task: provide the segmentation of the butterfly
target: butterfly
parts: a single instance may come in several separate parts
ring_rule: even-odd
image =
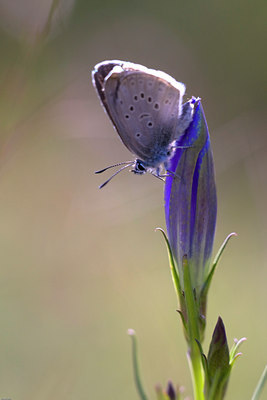
[[[100,62],[94,68],[92,74],[92,81],[102,104],[111,121],[125,146],[137,158],[133,161],[119,163],[95,172],[100,174],[110,168],[121,166],[100,188],[104,187],[113,177],[126,168],[132,167],[131,172],[140,175],[149,172],[160,179],[165,176],[163,172],[168,170],[169,161],[178,145],[177,140],[183,136],[192,119],[193,109],[193,103],[189,101],[183,105],[182,102],[185,91],[185,85],[177,81],[169,75],[161,71],[150,69],[138,64],[116,60]]]

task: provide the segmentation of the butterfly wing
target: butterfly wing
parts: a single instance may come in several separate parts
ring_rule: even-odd
[[[166,150],[171,142],[176,139],[176,134],[178,121],[181,114],[182,103],[182,99],[185,89],[184,85],[176,81],[168,75],[162,72],[149,69],[140,65],[117,61],[112,61],[99,64],[96,68],[93,76],[95,81],[95,85],[102,103],[113,123],[122,141],[129,150],[152,167],[160,163],[166,156]]]
[[[106,94],[104,88],[105,84],[105,80],[114,67],[121,66],[122,62],[114,60],[110,61],[107,61],[97,64],[92,72],[92,80],[99,97],[101,102],[104,107],[105,110],[112,121],[114,126],[115,124],[109,111],[106,100]]]

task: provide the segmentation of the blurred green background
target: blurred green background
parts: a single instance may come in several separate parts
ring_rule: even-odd
[[[126,172],[101,191],[97,187],[107,177],[93,175],[94,170],[131,158],[102,109],[91,82],[91,70],[96,63],[108,59],[127,60],[165,71],[188,86],[185,100],[192,95],[201,96],[210,130],[216,169],[219,207],[215,251],[229,232],[236,231],[239,238],[232,239],[220,264],[209,297],[207,334],[204,346],[206,351],[217,317],[221,315],[225,323],[229,342],[245,335],[248,339],[242,349],[244,355],[238,362],[231,377],[227,399],[249,399],[267,360],[267,292],[266,245],[267,223],[267,149],[265,105],[266,99],[266,1],[199,1],[195,0],[129,1],[52,0],[0,0],[0,188],[0,397],[24,400],[64,399],[137,400],[132,374],[130,340],[126,333],[127,328],[135,328],[138,335],[142,371],[148,395],[155,400],[154,385],[159,383],[165,386],[168,379],[186,386],[188,396],[192,394],[183,336],[169,270],[165,246],[159,233],[153,233],[156,226],[164,227],[163,184],[149,175],[139,177]]]

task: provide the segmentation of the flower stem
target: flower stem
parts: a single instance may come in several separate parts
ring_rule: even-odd
[[[201,355],[198,347],[196,343],[194,344],[192,348],[188,350],[187,355],[189,365],[190,369],[193,388],[194,396],[194,400],[205,400],[204,395],[204,374],[202,364]]]
[[[194,292],[192,285],[189,266],[188,261],[186,255],[183,260],[183,271],[184,283],[185,301],[187,314],[188,332],[188,350],[187,355],[190,368],[192,382],[193,386],[194,396],[194,400],[205,400],[204,395],[204,373],[202,365],[202,356],[196,341],[200,342],[198,310]]]

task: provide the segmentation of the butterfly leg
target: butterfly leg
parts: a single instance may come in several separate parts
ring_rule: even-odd
[[[165,182],[165,181],[162,176],[157,175],[157,174],[152,172],[152,175],[158,179],[164,182]]]
[[[165,176],[172,176],[174,178],[179,178],[177,179],[181,180],[181,177],[174,172],[169,170],[166,170],[167,173],[169,173]]]
[[[175,177],[179,179],[181,179],[180,176],[179,176],[174,172],[167,169],[166,170],[167,173],[160,173],[160,167],[157,168],[155,173],[151,173],[155,176],[162,180],[165,180],[162,178],[170,177],[168,176],[173,176],[175,179]]]

